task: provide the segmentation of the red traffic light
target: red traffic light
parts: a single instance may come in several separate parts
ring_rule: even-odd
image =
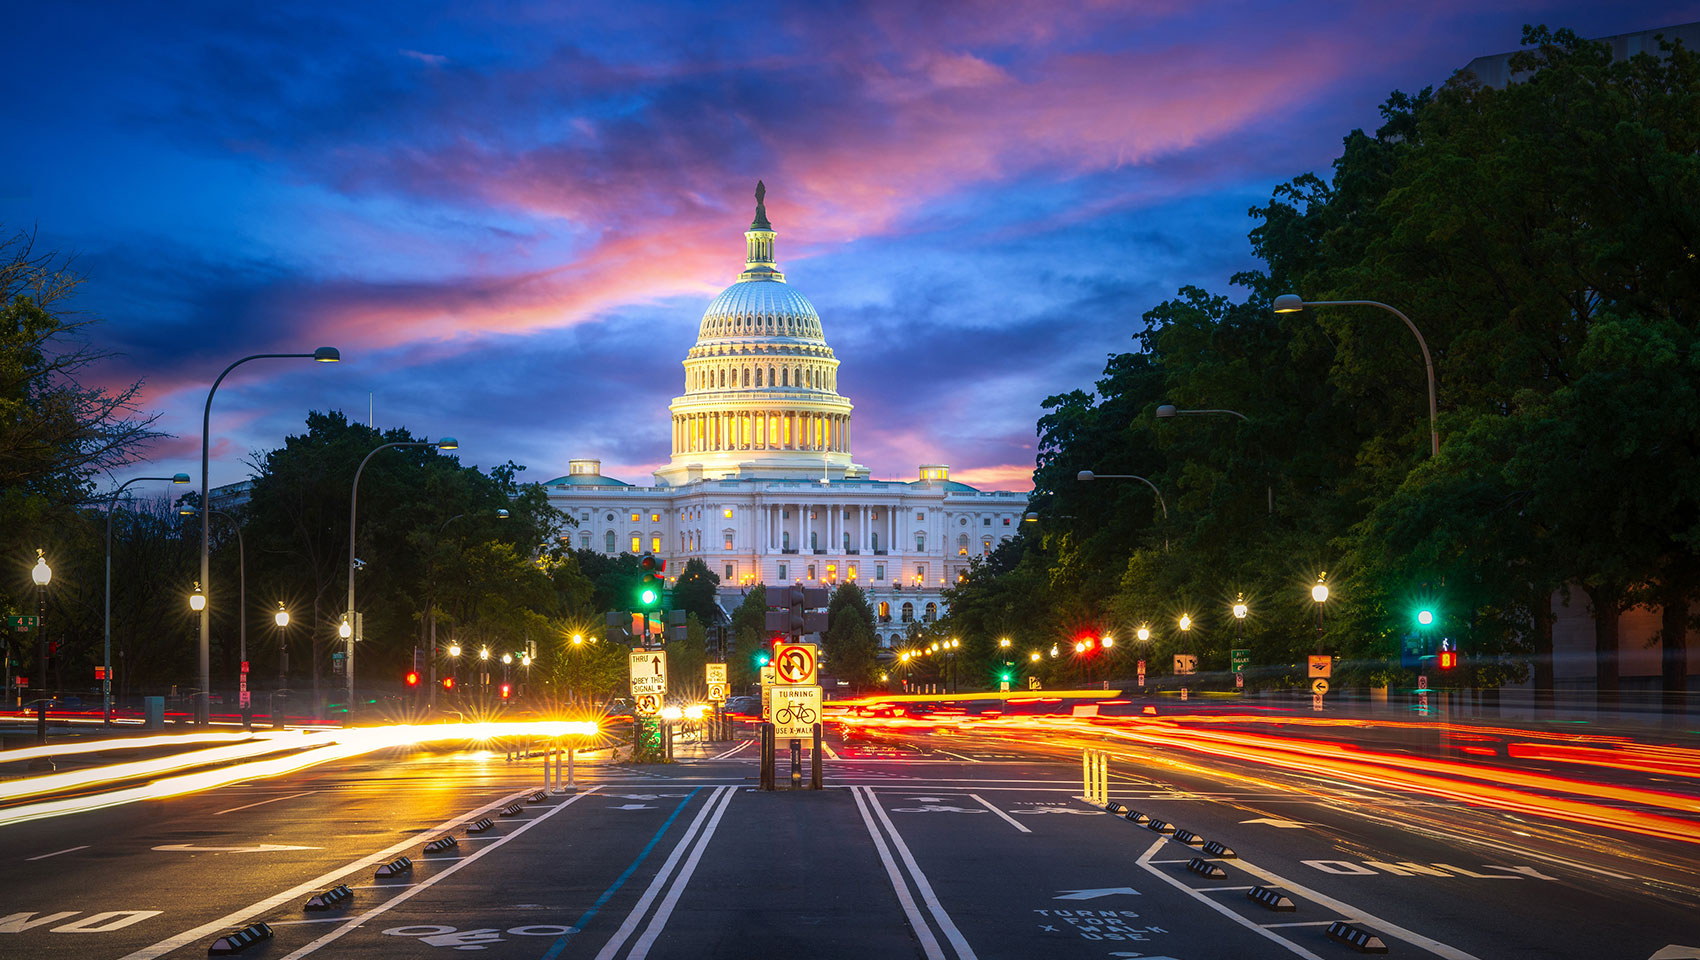
[[[503,700],[509,698],[511,693],[511,686],[508,684],[502,684],[500,687],[500,696]]]
[[[442,685],[446,691],[452,689],[455,685],[455,681],[453,677],[445,677],[442,681]]]
[[[408,687],[416,687],[421,679],[417,671],[409,671],[405,676],[405,682]]]
[[[1445,670],[1450,670],[1456,667],[1458,655],[1456,651],[1448,650],[1444,650],[1438,653],[1438,664],[1440,669]]]

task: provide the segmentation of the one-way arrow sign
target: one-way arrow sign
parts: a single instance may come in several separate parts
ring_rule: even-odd
[[[1102,888],[1059,891],[1063,894],[1052,898],[1055,900],[1089,900],[1118,894],[1133,895],[1140,895],[1138,891],[1130,887],[1116,887],[1112,888]]]

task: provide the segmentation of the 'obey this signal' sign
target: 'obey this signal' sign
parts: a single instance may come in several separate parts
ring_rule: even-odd
[[[782,685],[812,685],[818,683],[818,667],[816,645],[805,643],[782,643],[775,646],[773,661],[777,682]]]
[[[667,693],[666,661],[664,651],[656,651],[640,650],[629,653],[630,688],[634,699],[653,695],[658,701]]]

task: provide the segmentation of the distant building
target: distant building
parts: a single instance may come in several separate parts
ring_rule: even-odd
[[[573,546],[606,554],[651,552],[666,560],[670,577],[689,559],[700,558],[720,577],[724,608],[735,607],[740,593],[753,585],[858,583],[870,595],[882,644],[898,644],[909,623],[934,620],[945,612],[942,592],[966,571],[971,562],[1017,534],[1028,494],[982,490],[951,480],[946,465],[922,464],[913,482],[872,480],[866,468],[852,461],[852,402],[836,391],[838,360],[825,340],[820,318],[808,299],[786,282],[775,261],[775,232],[767,219],[759,185],[756,215],[746,237],[746,264],[734,283],[712,301],[703,316],[696,341],[684,358],[684,393],[672,401],[671,458],[648,485],[633,485],[602,475],[598,459],[572,459],[567,474],[545,483],[550,503],[578,520]]]
[[[251,500],[254,483],[253,479],[249,479],[213,488],[208,491],[207,499],[213,509],[231,513],[244,509]]]
[[[1700,22],[1695,22],[1594,39],[1610,45],[1614,60],[1622,60],[1643,52],[1657,55],[1660,51],[1658,37],[1662,36],[1666,42],[1680,40],[1685,48],[1691,51],[1700,51]],[[1485,87],[1504,88],[1510,81],[1522,79],[1525,75],[1512,75],[1509,64],[1513,52],[1478,57],[1466,64],[1463,70],[1475,75]]]

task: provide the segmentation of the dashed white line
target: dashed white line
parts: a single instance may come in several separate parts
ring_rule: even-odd
[[[74,852],[78,850],[87,849],[89,845],[81,845],[74,847],[32,857],[26,858],[27,861],[33,861],[45,859],[67,853]]]

